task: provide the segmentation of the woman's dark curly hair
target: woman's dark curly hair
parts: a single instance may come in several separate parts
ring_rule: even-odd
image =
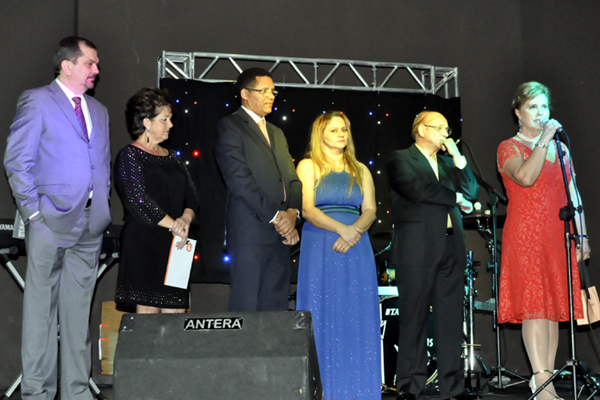
[[[157,88],[143,88],[128,100],[125,113],[128,132],[129,132],[135,140],[139,136],[146,130],[143,122],[145,118],[153,119],[161,113],[164,107],[172,108],[167,92]]]

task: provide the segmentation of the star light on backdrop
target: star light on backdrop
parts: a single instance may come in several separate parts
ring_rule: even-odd
[[[311,89],[301,88],[278,87],[279,93],[271,115],[267,116],[267,120],[282,129],[285,134],[294,164],[303,158],[309,140],[312,123],[318,115],[330,111],[343,111],[350,120],[358,160],[366,164],[374,179],[378,209],[378,217],[370,230],[374,252],[379,252],[389,244],[392,223],[391,204],[385,166],[388,153],[396,149],[409,147],[413,143],[410,134],[413,119],[417,113],[427,108],[442,112],[448,119],[457,139],[460,135],[460,99],[444,99],[437,96],[400,93]],[[161,81],[161,87],[168,90],[174,100],[173,107],[173,126],[167,147],[176,150],[176,154],[183,159],[195,183],[201,202],[201,206],[197,216],[194,237],[198,239],[197,254],[203,255],[196,259],[192,273],[192,282],[228,282],[228,265],[230,258],[224,247],[224,226],[226,207],[226,190],[215,161],[212,148],[216,138],[216,127],[219,120],[239,108],[232,83],[206,83],[190,80],[176,80],[166,79]],[[293,271],[297,271],[298,249],[293,249],[290,264]],[[378,258],[390,256],[386,253]]]

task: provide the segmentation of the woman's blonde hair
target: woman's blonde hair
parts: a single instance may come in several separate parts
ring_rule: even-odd
[[[327,155],[325,151],[325,145],[323,139],[323,134],[326,128],[334,118],[338,117],[344,120],[348,133],[348,143],[344,149],[343,158],[345,163],[348,167],[350,175],[348,190],[348,196],[351,194],[353,185],[355,180],[362,193],[363,191],[363,173],[360,164],[356,158],[354,145],[351,130],[351,125],[349,120],[343,112],[339,111],[333,111],[322,114],[313,122],[310,141],[305,157],[311,159],[319,171],[319,176],[315,176],[315,188],[318,186],[322,178],[328,175],[332,170],[333,161]]]

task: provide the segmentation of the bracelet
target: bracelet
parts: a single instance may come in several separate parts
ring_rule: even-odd
[[[542,147],[543,148],[548,149],[548,144],[545,144],[540,141],[539,140],[536,144],[536,146]]]

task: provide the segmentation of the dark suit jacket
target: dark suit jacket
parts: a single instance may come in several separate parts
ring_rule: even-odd
[[[459,208],[456,202],[456,192],[461,192],[466,199],[473,202],[477,198],[479,187],[473,174],[468,165],[462,170],[456,168],[451,157],[438,155],[439,182],[428,161],[414,143],[410,148],[392,152],[387,163],[387,170],[390,183],[395,228],[392,251],[392,263],[399,265],[421,265],[428,262],[433,256],[443,254],[444,239],[446,234],[447,216],[449,212],[454,230],[455,248],[458,254],[466,254],[462,221]]]
[[[51,231],[59,233],[69,233],[82,213],[89,196],[89,191],[93,189],[93,198],[90,214],[89,229],[96,236],[100,235],[111,221],[108,199],[110,191],[110,159],[109,120],[106,108],[94,98],[84,95],[88,106],[92,123],[92,133],[89,142],[78,121],[72,103],[54,80],[50,85],[25,91],[18,100],[17,109],[7,142],[4,163],[8,178],[18,209],[25,221],[38,210]]]
[[[301,197],[302,187],[289,152],[287,142],[282,130],[270,123],[266,124],[271,146],[267,142],[261,130],[248,113],[241,108],[236,112],[222,119],[218,125],[218,136],[215,148],[215,156],[228,190],[227,209],[227,245],[232,246],[244,244],[273,244],[282,240],[270,222],[277,211],[292,208],[301,209]],[[284,202],[283,181],[287,196]]]

